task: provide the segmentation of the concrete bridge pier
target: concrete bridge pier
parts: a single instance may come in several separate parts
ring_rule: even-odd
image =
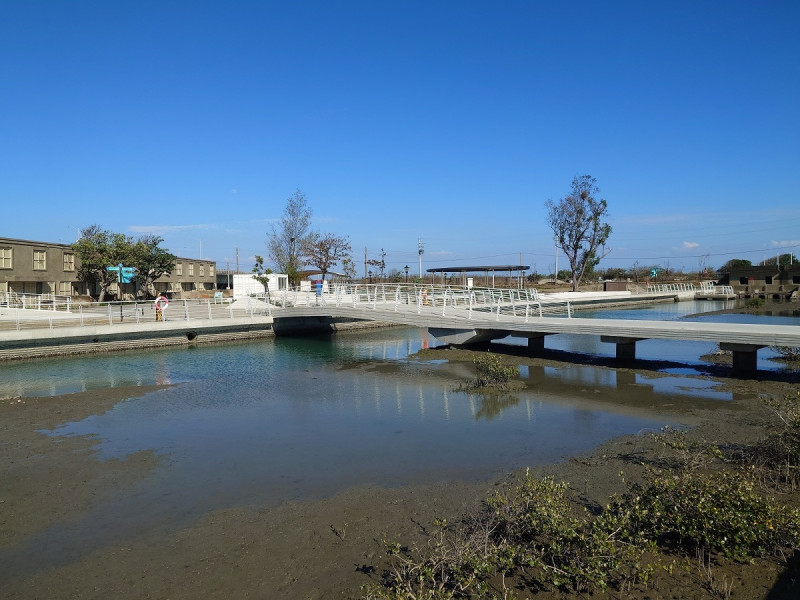
[[[454,346],[467,346],[481,343],[504,337],[508,334],[495,330],[477,329],[467,328],[461,329],[428,327],[429,334],[446,344]]]
[[[544,351],[544,341],[546,336],[551,334],[545,333],[535,333],[531,334],[525,334],[527,338],[527,345],[529,354],[535,354],[540,353]]]
[[[616,358],[619,360],[633,360],[636,358],[635,353],[635,343],[649,338],[624,337],[618,336],[611,336],[601,335],[601,342],[606,343],[612,343],[616,345]]]
[[[765,346],[759,345],[736,343],[721,342],[719,345],[721,350],[726,351],[731,351],[733,355],[733,360],[732,367],[733,371],[747,373],[757,371],[757,351]]]

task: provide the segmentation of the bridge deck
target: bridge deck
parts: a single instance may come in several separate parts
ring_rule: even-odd
[[[519,316],[472,311],[470,319],[466,310],[450,310],[443,317],[439,308],[423,307],[419,310],[394,310],[390,308],[341,307],[329,306],[305,306],[276,310],[273,314],[274,318],[309,316],[374,320],[426,328],[464,330],[493,330],[514,336],[527,337],[533,334],[566,334],[596,335],[622,338],[686,340],[746,344],[757,346],[800,346],[800,326],[720,323],[689,321],[659,321],[616,319],[579,318]]]

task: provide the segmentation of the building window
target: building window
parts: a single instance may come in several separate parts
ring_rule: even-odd
[[[766,276],[765,279],[765,283],[768,285],[772,285],[773,281],[773,277],[771,276]]]
[[[793,276],[792,278],[793,284],[800,284],[800,276]]]
[[[214,277],[214,270],[215,268],[213,264],[211,265],[209,265],[209,275],[210,277]]]
[[[46,270],[46,251],[42,250],[34,250],[33,255],[33,270]]]
[[[200,266],[199,264],[199,275],[201,278],[205,276],[205,265],[201,264]]]
[[[75,258],[74,254],[68,253],[63,254],[63,271],[75,271]]]
[[[194,275],[194,264],[192,263],[191,262],[188,266],[188,273],[189,277],[193,277]]]
[[[5,269],[11,269],[13,266],[13,259],[12,261],[13,254],[13,249],[9,247],[4,248],[0,248],[0,268]]]
[[[183,267],[182,263],[178,262],[175,267],[175,272],[176,276],[182,276]]]

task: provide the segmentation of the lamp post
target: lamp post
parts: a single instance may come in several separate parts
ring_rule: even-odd
[[[408,282],[408,277],[409,267],[407,264],[404,268],[405,274],[405,279],[406,285]]]
[[[372,274],[373,274],[371,270],[369,270],[368,272],[369,280],[370,285],[372,282]]]

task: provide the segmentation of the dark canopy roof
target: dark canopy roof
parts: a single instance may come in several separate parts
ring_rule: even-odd
[[[524,271],[530,269],[530,266],[526,265],[491,265],[487,266],[459,266],[432,268],[425,270],[429,273],[460,273],[477,272],[500,271],[506,272],[509,271]]]

